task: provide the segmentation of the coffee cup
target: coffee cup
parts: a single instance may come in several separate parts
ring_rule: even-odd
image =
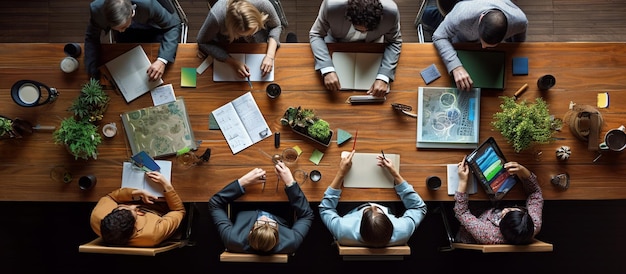
[[[428,189],[431,190],[438,190],[441,186],[442,182],[440,178],[437,176],[429,176],[426,180],[426,184]]]
[[[81,47],[79,43],[69,43],[64,46],[64,53],[68,56],[72,57],[77,58],[81,55]]]
[[[553,75],[549,75],[549,74],[540,77],[537,82],[537,85],[540,91],[545,91],[551,88],[555,85],[556,81],[555,77]]]
[[[278,97],[281,93],[281,88],[278,84],[274,83],[272,83],[268,85],[266,89],[267,96],[272,99],[274,99]]]
[[[69,57],[65,57],[61,62],[60,67],[62,71],[66,73],[70,73],[75,71],[78,69],[79,65],[78,60],[73,57],[67,56]]]
[[[626,148],[626,139],[625,126],[621,125],[619,128],[610,130],[606,133],[604,138],[604,142],[599,145],[601,150],[608,150],[620,152]]]
[[[97,181],[96,177],[93,175],[87,175],[80,177],[78,183],[81,190],[88,190],[92,189],[95,185]]]
[[[109,124],[105,124],[102,129],[103,135],[110,138],[116,135],[117,129],[116,124],[114,123],[107,123]]]

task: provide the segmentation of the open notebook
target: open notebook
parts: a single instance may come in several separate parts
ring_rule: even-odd
[[[332,57],[332,61],[336,71],[342,90],[369,90],[378,73],[383,54],[381,53],[366,53],[344,52],[333,52]]]
[[[371,153],[355,153],[352,159],[352,166],[348,173],[345,175],[343,186],[345,187],[360,188],[394,188],[393,178],[386,168],[377,166],[377,156],[381,154]],[[400,154],[389,154],[385,153],[385,157],[391,161],[398,172],[399,172],[400,158]],[[351,152],[343,151],[341,155],[344,157]]]

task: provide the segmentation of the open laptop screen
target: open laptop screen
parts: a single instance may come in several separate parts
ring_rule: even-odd
[[[503,165],[507,162],[505,158],[493,137],[489,137],[476,149],[466,157],[467,162],[470,170],[478,180],[492,200],[500,200],[519,180],[516,175],[510,175]]]

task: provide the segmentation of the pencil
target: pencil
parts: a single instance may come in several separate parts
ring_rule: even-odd
[[[357,129],[355,134],[355,138],[354,138],[352,150],[356,149],[355,148],[356,143],[358,134],[358,129]]]
[[[250,82],[250,77],[249,76],[247,77],[246,78],[251,90],[252,90],[253,87],[251,81]]]
[[[383,150],[381,150],[381,155],[382,153],[383,160],[386,160],[386,158]]]
[[[528,85],[526,82],[523,86],[514,93],[514,98],[516,99],[527,89]]]

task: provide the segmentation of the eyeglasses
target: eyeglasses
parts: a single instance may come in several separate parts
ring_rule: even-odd
[[[272,220],[257,220],[254,224],[254,228],[256,228],[260,227],[264,225],[269,225],[271,227],[276,228],[278,225],[276,221]]]

